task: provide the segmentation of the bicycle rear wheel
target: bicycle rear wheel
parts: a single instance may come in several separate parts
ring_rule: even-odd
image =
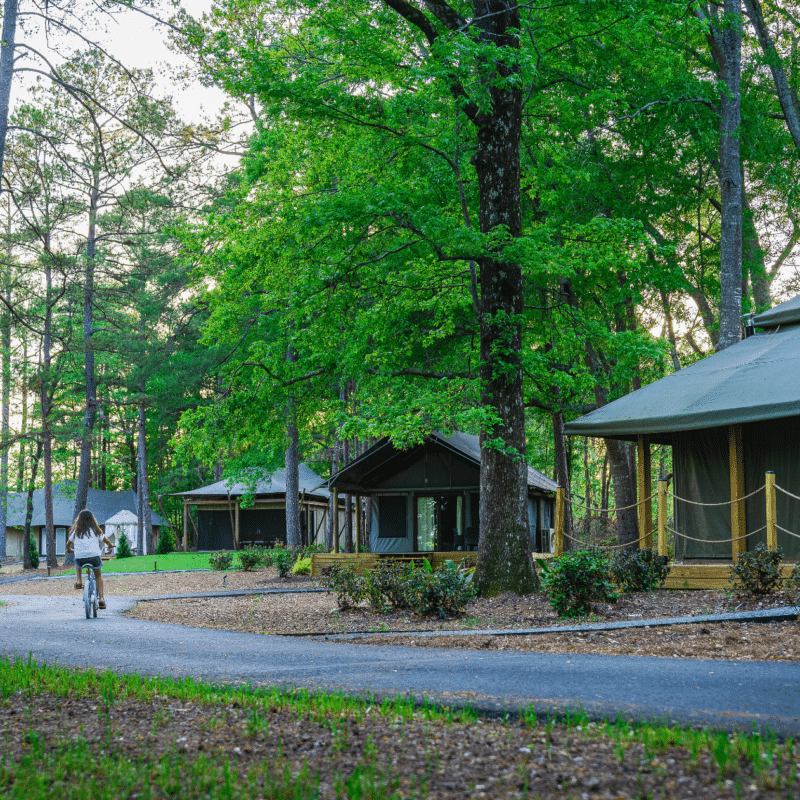
[[[91,615],[92,595],[91,579],[90,575],[86,575],[84,581],[83,597],[85,609],[86,618],[89,619]]]

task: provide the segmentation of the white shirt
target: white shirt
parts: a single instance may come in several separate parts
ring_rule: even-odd
[[[96,556],[101,556],[101,539],[95,533],[90,531],[88,536],[81,538],[73,534],[69,536],[69,541],[73,543],[75,558],[90,558]]]

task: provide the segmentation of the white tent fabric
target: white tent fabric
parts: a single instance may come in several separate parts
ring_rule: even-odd
[[[127,510],[121,510],[105,521],[105,527],[106,535],[113,544],[113,550],[115,554],[118,543],[123,533],[130,543],[133,550],[135,550],[138,520],[136,515]],[[145,542],[145,552],[146,550],[146,540]]]

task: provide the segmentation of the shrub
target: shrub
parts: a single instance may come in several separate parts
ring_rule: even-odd
[[[256,546],[252,546],[246,548],[239,553],[239,560],[240,568],[245,571],[251,571],[259,567],[266,566],[269,561],[269,555],[264,549]]]
[[[668,560],[666,556],[659,556],[650,548],[644,549],[622,550],[618,552],[611,566],[611,575],[613,579],[625,592],[652,591],[663,585],[669,573]]]
[[[38,568],[40,560],[38,549],[35,541],[32,536],[30,539],[30,555],[31,565],[34,569]]]
[[[329,592],[336,594],[339,607],[345,609],[358,605],[365,597],[365,578],[357,574],[350,565],[330,567],[322,576],[321,585]]]
[[[116,558],[120,559],[125,558],[129,558],[133,556],[133,553],[131,547],[130,542],[124,532],[120,536],[117,547]]]
[[[410,608],[406,595],[406,581],[414,565],[412,565],[387,559],[378,562],[374,569],[366,573],[366,581],[365,592],[373,610],[381,612],[388,608],[393,610]]]
[[[760,597],[771,593],[780,587],[782,580],[780,568],[783,557],[782,550],[778,548],[774,550],[769,549],[763,544],[758,544],[753,550],[741,553],[735,565],[731,567],[729,583],[737,595],[752,597]]]
[[[175,547],[175,540],[170,530],[165,528],[161,533],[159,539],[156,549],[156,554],[161,555],[167,555],[174,551]]]
[[[299,575],[306,575],[311,573],[311,558],[302,558],[298,558],[291,570],[292,574]]]
[[[785,580],[784,587],[789,602],[793,605],[800,605],[800,563],[794,565],[794,567],[789,577]]]
[[[409,570],[404,580],[405,601],[419,616],[435,616],[442,618],[461,613],[467,605],[477,595],[473,580],[474,569],[457,566],[452,560],[448,560],[438,571],[434,572],[428,560],[424,558],[423,567]]]
[[[585,615],[590,611],[592,602],[614,602],[618,598],[610,581],[608,562],[602,554],[596,551],[574,551],[548,563],[542,560],[542,581],[552,607],[561,617],[573,617]]]
[[[209,564],[213,570],[224,571],[230,569],[233,561],[233,553],[226,551],[220,551],[211,554],[209,558]]]
[[[283,545],[279,543],[269,552],[269,561],[277,570],[280,578],[286,578],[290,573],[292,567],[296,559],[296,555],[295,551],[286,549]]]

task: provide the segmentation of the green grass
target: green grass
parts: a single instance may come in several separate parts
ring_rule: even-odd
[[[209,561],[210,553],[190,553],[174,552],[168,555],[150,555],[119,559],[115,558],[103,563],[104,572],[154,572],[154,561],[157,565],[158,571],[169,570],[202,569],[210,569]]]

